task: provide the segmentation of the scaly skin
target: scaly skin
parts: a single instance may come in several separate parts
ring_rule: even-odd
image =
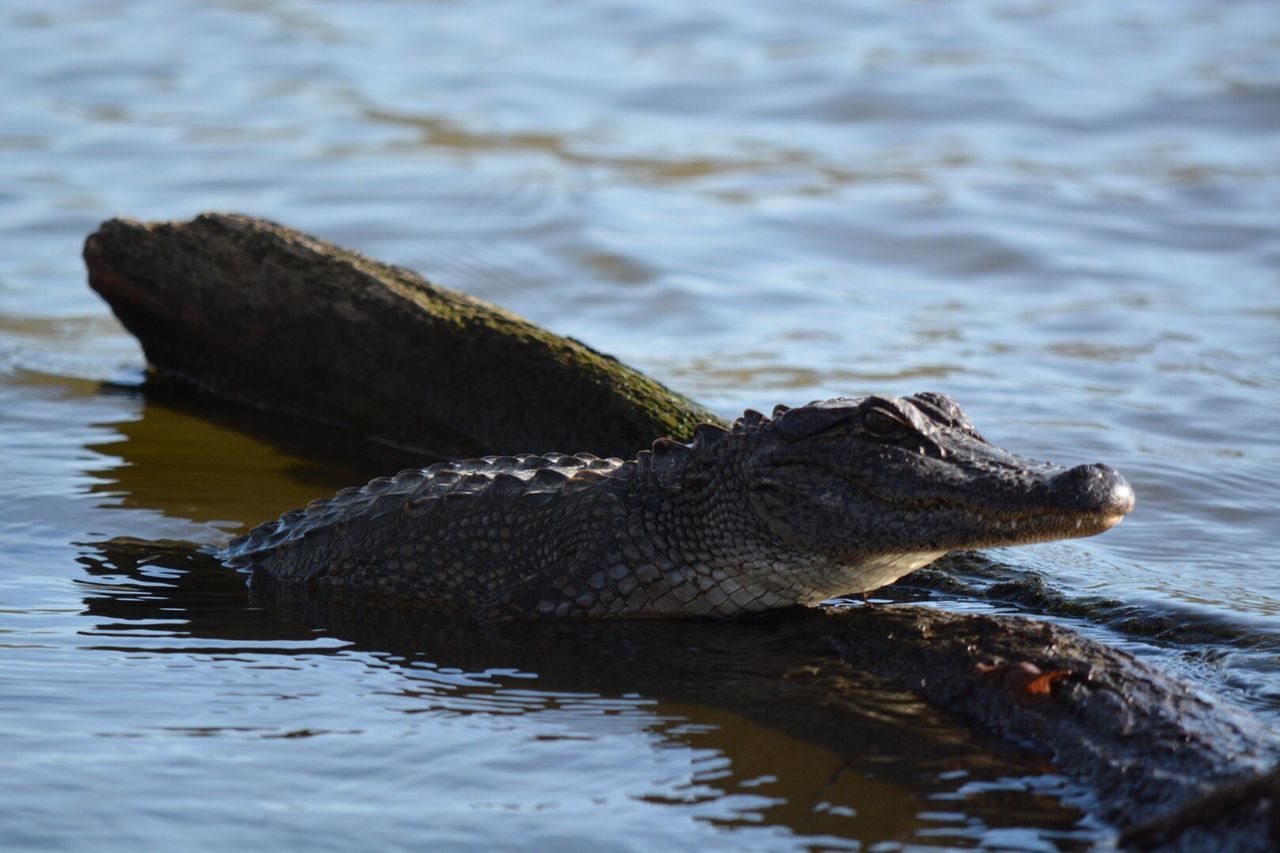
[[[779,406],[771,419],[750,410],[728,430],[703,424],[689,446],[663,438],[633,460],[599,459],[587,454],[503,457],[445,463],[380,479],[285,515],[232,542],[223,555],[232,565],[254,568],[254,585],[420,603],[451,603],[484,618],[737,615],[874,590],[952,550],[1020,544],[1099,533],[1113,526],[1134,507],[1133,491],[1119,474],[1103,464],[1066,468],[1019,458],[984,441],[950,397],[927,393],[905,398],[839,398],[789,410]]]

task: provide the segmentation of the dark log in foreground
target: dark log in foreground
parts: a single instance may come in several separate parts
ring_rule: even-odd
[[[443,458],[551,450],[625,456],[665,435],[688,437],[695,423],[715,417],[650,379],[576,341],[558,336],[494,305],[432,284],[410,270],[389,266],[273,223],[238,215],[210,213],[187,222],[149,224],[114,218],[87,239],[84,253],[91,285],[109,304],[126,328],[140,340],[153,372],[178,379],[218,396],[351,427],[372,438]]]
[[[1090,640],[1060,626],[1024,618],[956,614],[914,605],[837,610],[830,621],[831,640],[844,660],[858,668],[916,690],[940,706],[1053,756],[1055,769],[1095,791],[1102,819],[1117,826],[1150,825],[1125,837],[1134,846],[1147,847],[1167,843],[1179,849],[1268,850],[1274,841],[1265,811],[1268,790],[1262,783],[1242,782],[1274,764],[1280,755],[1280,738],[1247,713],[1215,701],[1128,654]],[[1208,794],[1210,806],[1193,810],[1180,820],[1161,820],[1172,812]]]
[[[457,456],[556,449],[628,456],[660,435],[687,436],[705,411],[609,358],[499,309],[280,226],[240,216],[208,214],[188,223],[149,224],[113,219],[88,239],[85,250],[92,285],[142,344],[153,370],[230,399],[348,425],[377,440]],[[1235,778],[1261,772],[1280,752],[1276,739],[1246,714],[1213,703],[1134,658],[1045,623],[954,614],[897,606],[844,610],[813,622],[848,664],[921,693],[944,709],[1049,754],[1061,772],[1098,792],[1100,817],[1119,826],[1155,819]],[[1154,835],[1133,835],[1134,844],[1162,840],[1187,849],[1269,849],[1264,797]]]
[[[1270,808],[1270,839],[1273,848],[1280,848],[1280,780],[1280,768],[1228,783],[1159,817],[1141,822],[1126,829],[1119,840],[1122,846],[1150,849],[1202,832],[1204,828],[1224,820],[1232,820],[1233,816],[1249,809]],[[1262,829],[1250,827],[1249,831],[1262,836]]]

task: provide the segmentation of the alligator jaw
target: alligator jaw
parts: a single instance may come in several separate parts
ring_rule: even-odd
[[[1080,465],[1061,471],[1046,479],[1046,495],[1040,499],[1047,507],[1042,511],[1034,503],[1021,516],[1004,519],[1009,541],[1000,544],[1026,544],[1057,539],[1086,537],[1101,533],[1117,525],[1135,507],[1135,496],[1130,484],[1114,469],[1104,464]],[[1000,532],[1000,519],[996,519],[996,533]]]
[[[966,513],[969,520],[976,527],[984,527],[990,532],[987,538],[960,546],[966,548],[1002,547],[1092,536],[1102,533],[1118,525],[1127,514],[1127,510],[1122,512],[1081,514],[1074,514],[1063,512],[1046,512],[1015,517],[993,517],[974,512]]]
[[[1019,492],[1003,494],[996,484],[975,487],[967,495],[937,495],[923,499],[895,498],[884,495],[851,478],[843,478],[871,500],[913,520],[917,530],[938,530],[934,543],[949,550],[1012,546],[1096,535],[1115,527],[1135,508],[1135,495],[1130,485],[1115,469],[1103,464],[1083,465],[1070,469],[1028,462],[1048,469],[1042,477]]]
[[[1117,525],[1134,507],[1134,494],[1127,482],[1108,466],[1081,466],[1077,469],[1059,469],[1059,473],[1047,479],[1049,497],[1068,508],[1047,509],[1034,503],[1024,508],[979,510],[958,502],[911,503],[883,501],[918,531],[935,531],[926,546],[908,551],[850,554],[844,557],[845,569],[838,574],[840,589],[825,596],[870,592],[887,585],[951,551],[1023,545],[1099,534]]]

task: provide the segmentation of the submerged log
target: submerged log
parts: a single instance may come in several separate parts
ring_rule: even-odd
[[[145,223],[113,218],[87,239],[84,251],[91,286],[106,300],[122,323],[140,342],[154,374],[183,381],[216,396],[348,426],[373,439],[443,458],[537,451],[588,451],[604,456],[628,455],[665,434],[688,438],[695,424],[715,416],[612,358],[473,297],[435,285],[409,270],[386,265],[277,224],[240,215],[209,213],[188,222]]]
[[[1144,848],[1167,844],[1179,849],[1269,850],[1273,842],[1261,785],[1243,784],[1280,758],[1280,737],[1246,712],[1223,704],[1119,650],[1088,639],[1061,626],[1028,618],[957,614],[919,606],[896,605],[841,609],[830,622],[829,638],[845,662],[901,687],[915,689],[939,706],[1052,756],[1053,767],[1096,793],[1100,818],[1116,826],[1145,825],[1124,837],[1127,844]],[[1179,822],[1164,817],[1206,796],[1217,808],[1195,810]],[[1255,796],[1215,794],[1220,785],[1225,793],[1242,789]]]
[[[377,440],[444,457],[559,449],[628,457],[660,435],[688,437],[694,424],[713,417],[683,397],[575,341],[556,336],[508,312],[279,225],[236,215],[206,214],[188,223],[106,222],[85,244],[90,282],[142,344],[152,371],[224,398],[349,426]],[[1099,818],[1118,826],[1154,820],[1237,778],[1261,772],[1280,755],[1280,741],[1245,713],[1217,704],[1126,654],[1035,620],[965,615],[897,605],[842,609],[807,617],[845,663],[923,695],[943,709],[1049,755],[1060,772],[1097,792]],[[1184,848],[1269,849],[1266,800],[1219,796],[1217,811],[1203,809],[1125,839]]]

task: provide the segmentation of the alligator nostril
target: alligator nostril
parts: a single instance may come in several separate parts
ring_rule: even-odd
[[[1052,480],[1059,498],[1074,508],[1116,514],[1126,514],[1133,509],[1135,502],[1134,492],[1123,476],[1111,466],[1098,463],[1077,466],[1061,473]]]

